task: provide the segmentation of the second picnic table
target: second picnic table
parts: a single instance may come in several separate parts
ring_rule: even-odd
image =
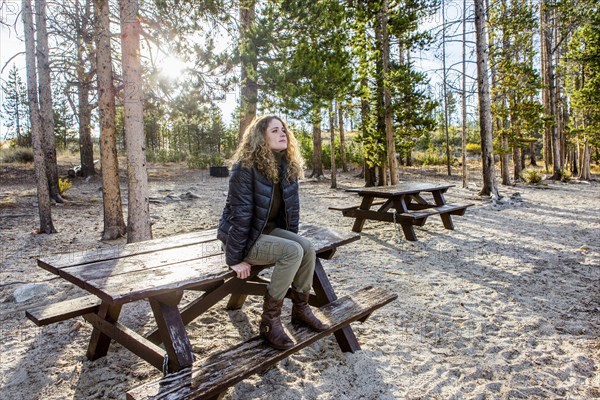
[[[329,209],[341,211],[345,217],[356,218],[352,230],[356,232],[361,232],[367,219],[380,221],[399,223],[407,240],[416,242],[417,238],[413,226],[423,226],[429,216],[440,215],[446,229],[454,230],[454,226],[451,215],[457,215],[462,216],[472,204],[462,203],[447,203],[444,196],[448,189],[456,185],[420,183],[401,183],[391,186],[354,188],[345,189],[349,192],[357,193],[362,199],[361,204],[345,207],[329,207]],[[423,197],[425,193],[433,198],[429,201]],[[381,206],[376,209],[370,209],[377,205]]]

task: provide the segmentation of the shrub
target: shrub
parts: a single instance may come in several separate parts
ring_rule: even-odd
[[[427,151],[425,152],[415,152],[413,159],[415,163],[423,166],[432,165],[446,165],[447,161],[446,156],[437,152],[431,151]]]
[[[29,163],[34,161],[33,150],[30,148],[17,147],[9,150],[4,154],[2,158],[3,162],[8,163],[12,163],[16,162],[21,163]]]
[[[466,146],[466,151],[473,154],[473,153],[477,154],[481,153],[481,145],[476,143],[467,143]]]
[[[186,160],[186,153],[182,152],[165,149],[158,149],[154,150],[148,150],[146,157],[149,162],[161,163],[174,162],[178,162]]]
[[[67,179],[59,178],[58,182],[58,186],[59,192],[61,195],[73,186],[71,181]]]
[[[561,168],[559,174],[560,172],[561,181],[564,182],[568,182],[571,180],[572,176],[571,172],[565,168]]]
[[[527,169],[522,171],[522,177],[524,181],[528,184],[537,185],[541,184],[542,180],[542,177],[538,170],[534,169]]]
[[[211,155],[205,154],[198,154],[193,156],[189,156],[187,159],[187,164],[189,168],[194,169],[204,169],[211,165]]]
[[[225,165],[225,161],[221,154],[217,153],[213,153],[210,157],[209,161],[209,165],[212,166],[223,166]]]

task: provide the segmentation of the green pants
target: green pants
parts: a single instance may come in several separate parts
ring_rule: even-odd
[[[314,248],[309,240],[292,232],[277,228],[267,235],[261,234],[244,261],[252,265],[275,264],[272,273],[268,291],[271,297],[280,300],[284,298],[290,285],[295,290],[302,293],[307,293],[311,290],[316,257]]]

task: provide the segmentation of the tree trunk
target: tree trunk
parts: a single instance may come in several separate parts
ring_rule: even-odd
[[[95,0],[96,28],[96,47],[98,87],[98,97],[100,122],[101,146],[100,150],[102,178],[104,222],[102,240],[114,240],[126,234],[127,229],[124,221],[119,180],[115,122],[115,91],[113,83],[113,74],[110,24],[109,15],[109,0]]]
[[[591,178],[591,150],[588,138],[584,138],[583,153],[581,157],[581,166],[578,178],[580,180],[584,180],[589,181]]]
[[[536,156],[536,147],[534,142],[533,141],[530,145],[530,165],[535,167],[536,165],[537,167]]]
[[[256,0],[241,0],[239,7],[240,29],[239,27],[240,41],[240,53],[241,71],[240,82],[241,86],[240,91],[240,117],[238,138],[240,142],[245,131],[252,121],[256,116],[258,92],[258,86],[256,81],[257,59],[256,49],[250,37],[251,33],[251,29],[255,22],[255,14]]]
[[[546,148],[545,158],[551,158],[553,174],[550,179],[556,180],[561,178],[560,169],[560,142],[556,122],[556,110],[555,83],[553,73],[552,44],[553,46],[553,28],[550,22],[550,9],[545,0],[541,0],[540,5],[540,18],[541,70],[543,83],[542,98],[542,102],[546,119],[545,133],[547,149]],[[548,168],[551,160],[545,161]]]
[[[390,180],[390,185],[396,185],[398,177],[397,169],[395,143],[391,102],[391,93],[389,87],[389,72],[390,50],[388,27],[387,20],[388,16],[387,7],[387,0],[383,0],[383,7],[380,13],[380,18],[382,42],[382,58],[384,81],[383,90],[385,122],[385,130],[387,153],[387,164],[389,164]],[[387,179],[383,180],[386,184]],[[384,170],[384,177],[386,176]]]
[[[479,106],[480,131],[481,139],[482,163],[482,171],[483,185],[479,195],[493,195],[498,197],[498,192],[495,180],[495,169],[493,149],[492,122],[490,93],[487,70],[488,69],[487,54],[488,49],[485,31],[485,12],[482,0],[474,0],[477,62],[477,75]]]
[[[444,0],[442,0],[442,70],[442,92],[443,96],[444,118],[445,146],[446,145],[447,173],[448,176],[451,176],[451,163],[450,159],[449,138],[449,124],[448,105],[447,82],[446,55],[446,48],[445,44],[446,40],[445,13],[445,4]]]
[[[51,83],[50,74],[46,8],[46,0],[36,0],[36,32],[37,50],[36,52],[39,75],[39,101],[42,135],[42,143],[44,151],[50,196],[58,203],[62,202],[58,187],[58,174],[55,139]]]
[[[92,83],[90,73],[86,72],[86,58],[85,53],[90,47],[86,31],[90,27],[82,25],[87,22],[80,22],[90,20],[89,1],[86,0],[85,7],[85,11],[79,11],[79,1],[76,2],[76,12],[79,20],[76,27],[77,37],[77,62],[76,71],[78,82],[78,109],[79,131],[79,142],[81,173],[84,178],[95,174],[94,166],[93,145],[91,134],[91,119],[92,107],[89,101],[90,88]]]
[[[125,119],[125,138],[127,154],[128,188],[128,220],[127,227],[128,243],[136,242],[151,239],[152,237],[149,209],[148,180],[146,165],[146,149],[144,133],[142,92],[142,82],[140,58],[140,37],[141,27],[138,12],[139,7],[138,0],[121,0],[120,5],[121,33],[122,63],[124,90],[123,100]]]
[[[333,100],[330,101],[329,112],[330,138],[330,143],[331,174],[331,188],[337,188],[337,175],[336,164],[335,135],[335,131],[334,127],[335,115],[333,105]]]
[[[56,231],[53,225],[51,213],[50,196],[42,138],[42,132],[41,119],[38,101],[38,90],[36,64],[36,54],[33,20],[33,13],[30,0],[22,0],[22,18],[24,26],[24,33],[26,52],[26,66],[29,110],[31,126],[32,142],[34,157],[34,163],[37,187],[37,193],[39,217],[40,221],[39,230],[40,233],[55,233]]]
[[[466,92],[466,28],[467,8],[467,4],[466,0],[463,0],[463,19],[462,23],[463,27],[462,38],[462,111],[462,131],[461,135],[462,153],[462,188],[468,188],[468,174],[466,154],[467,134],[467,115]],[[408,156],[407,158],[407,166],[408,164]]]
[[[95,175],[93,151],[93,144],[91,136],[91,114],[92,108],[89,102],[89,87],[86,81],[87,77],[83,76],[84,80],[81,80],[80,80],[78,88],[79,112],[79,146],[80,152],[81,172],[83,177]]]
[[[341,102],[338,102],[338,119],[339,127],[340,143],[340,147],[342,166],[342,172],[348,172],[347,157],[346,151],[345,136],[344,122],[343,115],[343,108]]]
[[[509,163],[509,148],[508,139],[503,135],[501,138],[502,147],[501,166],[501,180],[503,185],[511,185],[510,175],[509,170],[510,172]]]
[[[322,150],[321,127],[321,120],[319,110],[315,110],[313,113],[313,155],[313,170],[310,176],[312,178],[321,179],[325,178],[324,177],[322,162]]]
[[[521,180],[522,167],[521,160],[521,148],[517,145],[513,145],[513,164],[514,168],[513,172],[514,174],[513,178],[515,182],[517,182]]]

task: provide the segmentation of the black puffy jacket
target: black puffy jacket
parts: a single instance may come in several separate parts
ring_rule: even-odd
[[[222,216],[219,222],[217,237],[226,245],[226,264],[232,266],[242,262],[266,226],[271,205],[274,187],[272,182],[266,177],[254,166],[250,168],[244,167],[239,162],[233,166],[229,184],[229,190]],[[277,221],[278,227],[296,233],[298,232],[299,217],[299,203],[298,184],[297,180],[290,182],[284,176],[281,180],[282,196],[283,203]],[[284,158],[282,170],[286,172],[287,166]]]

